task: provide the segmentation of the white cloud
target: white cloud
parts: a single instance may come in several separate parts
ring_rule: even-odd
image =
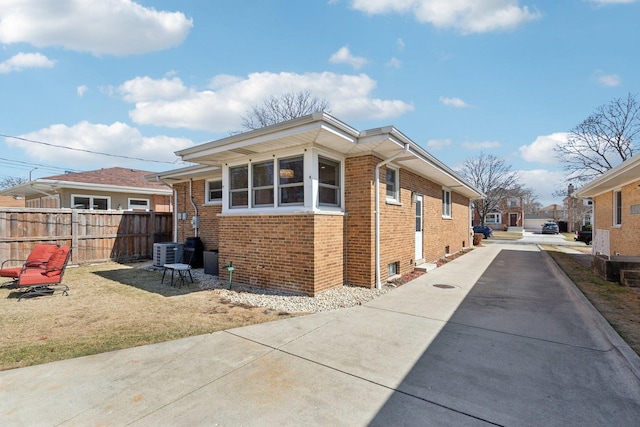
[[[55,61],[51,60],[41,53],[23,53],[21,52],[6,60],[0,63],[0,73],[7,73],[21,71],[26,68],[51,68],[55,65]]]
[[[405,47],[405,43],[403,39],[402,38],[398,38],[396,42],[397,48],[400,52],[404,51]]]
[[[137,77],[131,80],[127,81],[118,88],[118,92],[123,94],[125,101],[133,103],[161,100],[173,100],[182,98],[189,94],[189,89],[183,85],[182,81],[177,77],[170,79],[164,78],[156,80],[146,77]]]
[[[52,1],[34,0],[3,0],[0,4],[0,43],[8,44],[17,43],[28,43],[37,47],[60,46],[70,50],[90,52],[94,54],[126,55],[161,50],[180,44],[187,36],[193,24],[183,13],[159,11],[152,8],[144,7],[130,0],[111,0],[89,1],[61,0]]]
[[[118,92],[127,100],[135,103],[135,107],[129,114],[133,121],[139,124],[206,130],[216,132],[227,132],[239,129],[241,125],[241,117],[245,115],[252,105],[260,104],[266,98],[288,92],[309,91],[313,95],[329,101],[331,113],[344,120],[380,119],[399,116],[414,109],[413,105],[400,100],[385,100],[372,97],[372,93],[376,86],[376,82],[365,74],[353,75],[344,75],[327,72],[299,74],[262,72],[249,74],[246,78],[226,75],[214,76],[207,90],[198,90],[194,88],[185,88],[179,78],[154,80],[147,77],[138,77],[125,83],[118,88]],[[157,96],[153,96],[157,89]]]
[[[142,135],[139,130],[121,122],[116,122],[110,125],[100,124],[95,124],[84,121],[71,126],[57,124],[20,136],[27,139],[78,149],[104,153],[108,153],[151,160],[172,162],[177,160],[174,151],[192,146],[193,142],[184,138],[175,138],[164,136],[147,137]],[[130,161],[125,159],[105,156],[80,151],[76,151],[13,139],[6,139],[7,144],[23,148],[33,161],[41,161],[49,163],[57,163],[75,168],[79,165],[88,170],[108,166],[121,166],[125,164],[129,165]]]
[[[79,97],[83,97],[84,95],[88,90],[89,89],[88,86],[84,85],[81,85],[76,88],[77,93]]]
[[[457,0],[453,1],[431,0],[350,0],[353,8],[369,14],[412,13],[419,22],[428,23],[438,28],[453,28],[465,34],[474,33],[481,33],[512,29],[540,17],[538,11],[530,11],[527,6],[519,6],[519,0]]]
[[[553,193],[564,188],[565,182],[565,176],[564,172],[544,169],[535,169],[531,170],[519,170],[520,181],[524,186],[533,190],[538,197],[538,199],[543,206],[547,206],[554,203],[562,204],[562,201],[560,197],[553,196]]]
[[[639,0],[587,0],[588,2],[597,4],[598,5],[620,4],[629,4],[637,2]]]
[[[388,67],[398,69],[402,67],[402,61],[394,57],[392,57],[386,64]]]
[[[332,55],[329,59],[329,63],[340,64],[347,64],[351,66],[355,69],[359,69],[368,63],[367,59],[363,57],[358,57],[353,55],[350,51],[348,47],[344,46]]]
[[[601,71],[597,70],[595,74],[596,81],[601,85],[607,87],[615,87],[620,85],[622,80],[617,74],[605,74]]]
[[[484,141],[482,142],[466,142],[462,144],[466,149],[473,150],[481,150],[488,149],[499,148],[503,145],[499,142],[493,141]]]
[[[537,162],[552,165],[559,165],[559,163],[555,156],[554,148],[559,145],[564,145],[567,141],[568,133],[564,132],[559,132],[548,135],[538,136],[533,143],[519,147],[520,155],[525,161],[532,162]]]
[[[445,148],[451,145],[452,141],[449,139],[431,139],[426,142],[427,149],[428,148],[432,150],[440,150]]]
[[[440,96],[439,101],[446,106],[456,108],[471,108],[472,106],[468,104],[464,101],[461,99],[456,97],[454,98],[441,97]]]

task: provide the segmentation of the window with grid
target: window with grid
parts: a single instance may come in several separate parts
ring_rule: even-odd
[[[399,191],[398,192],[399,187],[398,182],[398,171],[392,167],[386,166],[386,196],[387,200],[398,201],[399,199],[398,195]]]
[[[274,161],[268,161],[266,162],[254,163],[252,166],[252,182],[253,202],[252,206],[263,207],[274,206]]]

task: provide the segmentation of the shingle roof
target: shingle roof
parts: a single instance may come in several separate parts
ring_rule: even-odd
[[[41,179],[95,184],[127,187],[135,187],[153,189],[160,189],[167,190],[166,186],[157,182],[148,181],[145,176],[154,172],[118,167],[113,167],[96,170],[51,176],[42,178]]]

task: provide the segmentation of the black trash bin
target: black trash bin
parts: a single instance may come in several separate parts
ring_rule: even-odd
[[[219,276],[218,254],[218,250],[209,250],[204,252],[204,273],[215,276]]]
[[[198,237],[188,237],[184,244],[184,249],[194,248],[194,250],[192,258],[190,264],[193,268],[201,268],[203,265],[203,258],[204,246],[202,240]]]

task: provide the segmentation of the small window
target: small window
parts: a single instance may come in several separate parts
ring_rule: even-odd
[[[614,226],[618,226],[622,224],[622,193],[619,189],[618,191],[614,191]]]
[[[502,223],[501,214],[499,213],[488,213],[485,218],[485,224],[500,224]]]
[[[134,199],[130,198],[129,200],[128,198],[128,210],[136,210],[141,211],[139,210],[149,211],[150,209],[150,203],[149,199]]]
[[[207,181],[206,202],[222,202],[222,180],[214,180],[212,181]]]
[[[398,190],[399,187],[398,182],[398,171],[395,169],[388,166],[386,168],[386,197],[388,200],[399,201]]]
[[[72,208],[79,209],[102,210],[106,210],[110,209],[110,197],[85,196],[77,195],[72,195],[71,200],[71,204]]]
[[[279,183],[279,205],[300,205],[304,204],[304,183],[303,156],[293,158],[279,159],[279,166],[278,175]]]
[[[252,165],[252,183],[253,201],[252,206],[261,207],[274,206],[274,161],[268,161],[266,162],[256,163]]]
[[[243,165],[229,168],[230,185],[229,196],[229,206],[232,208],[248,207],[248,192],[249,188],[248,173],[248,165]]]
[[[319,158],[318,162],[319,172],[319,178],[318,199],[320,205],[331,206],[340,206],[340,163],[335,161],[320,157]]]
[[[399,262],[396,262],[388,264],[388,277],[391,277],[395,275],[399,274]]]
[[[451,193],[448,189],[443,189],[442,192],[442,216],[445,217],[450,218],[452,213],[451,198]]]

